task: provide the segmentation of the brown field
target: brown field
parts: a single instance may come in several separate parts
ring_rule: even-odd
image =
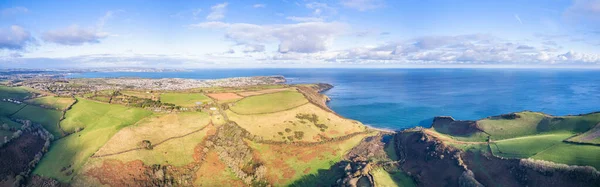
[[[281,141],[309,141],[307,142],[321,141],[323,137],[329,138],[338,137],[357,132],[361,132],[365,130],[365,126],[359,122],[339,117],[333,113],[328,112],[310,103],[293,109],[285,111],[267,114],[249,115],[239,115],[229,110],[226,112],[230,120],[234,121],[241,127],[253,134],[261,137],[266,140]],[[305,119],[300,119],[296,116],[300,114],[314,114],[318,119],[318,123],[328,127],[322,130],[313,123]],[[296,132],[302,132],[304,137],[294,137]],[[293,140],[287,139],[291,136]]]
[[[274,89],[268,89],[264,90],[252,91],[241,92],[237,93],[239,95],[245,97],[257,95],[272,93],[274,93],[282,91],[290,90],[290,88],[278,88]]]
[[[200,168],[196,172],[196,178],[194,182],[195,186],[245,186],[244,182],[239,179],[233,175],[233,173],[229,171],[227,166],[220,160],[218,155],[215,151],[211,151],[207,153],[207,154]]]
[[[243,97],[235,93],[211,93],[206,95],[214,99],[221,101],[226,100],[230,100],[239,99],[243,98]]]
[[[330,168],[331,165],[341,160],[343,156],[353,147],[360,143],[363,138],[369,136],[369,134],[362,134],[343,141],[336,141],[318,145],[308,146],[303,146],[288,144],[273,145],[257,143],[245,140],[253,148],[254,158],[258,160],[266,166],[267,170],[266,177],[268,182],[275,186],[285,186],[290,184],[308,174],[314,174],[321,170]]]

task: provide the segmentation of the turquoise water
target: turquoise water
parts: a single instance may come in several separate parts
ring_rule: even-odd
[[[330,83],[336,87],[324,93],[333,99],[329,104],[332,109],[344,116],[378,128],[399,129],[420,125],[429,126],[434,116],[447,115],[464,120],[474,120],[494,115],[526,110],[539,111],[554,115],[562,115],[586,113],[600,111],[600,70],[566,69],[535,69],[531,70],[517,69],[212,69],[187,72],[135,73],[92,73],[74,74],[70,77],[133,77],[156,78],[183,78],[204,79],[247,76],[270,75],[284,75],[290,83],[310,83],[319,82]]]

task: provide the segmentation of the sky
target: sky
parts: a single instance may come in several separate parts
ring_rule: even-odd
[[[0,68],[80,68],[133,67],[156,68],[243,68],[268,67],[600,67],[600,0],[502,0],[330,0],[324,1],[298,0],[244,1],[154,1],[139,0],[67,1],[63,0],[25,1],[1,0],[0,5]]]

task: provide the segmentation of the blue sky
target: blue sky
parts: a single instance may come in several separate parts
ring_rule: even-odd
[[[598,66],[600,62],[600,0],[533,0],[529,1],[441,0],[343,0],[313,1],[295,0],[251,1],[37,1],[28,2],[7,0],[0,2],[0,67],[16,67],[33,68],[46,67],[75,68],[98,67],[166,67],[189,68],[216,67],[415,67],[462,66],[526,67],[533,66],[567,67],[572,66]]]

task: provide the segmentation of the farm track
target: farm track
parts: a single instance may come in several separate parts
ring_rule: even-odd
[[[211,121],[209,124],[201,128],[182,135],[170,137],[159,142],[153,145],[152,147],[156,147],[168,141],[175,139],[183,138],[185,137],[201,131],[208,127],[213,125]],[[92,158],[99,158],[104,157],[117,155],[133,151],[138,150],[144,149],[145,148],[137,147],[139,148],[134,148],[118,152],[101,155],[94,155],[90,157]]]

